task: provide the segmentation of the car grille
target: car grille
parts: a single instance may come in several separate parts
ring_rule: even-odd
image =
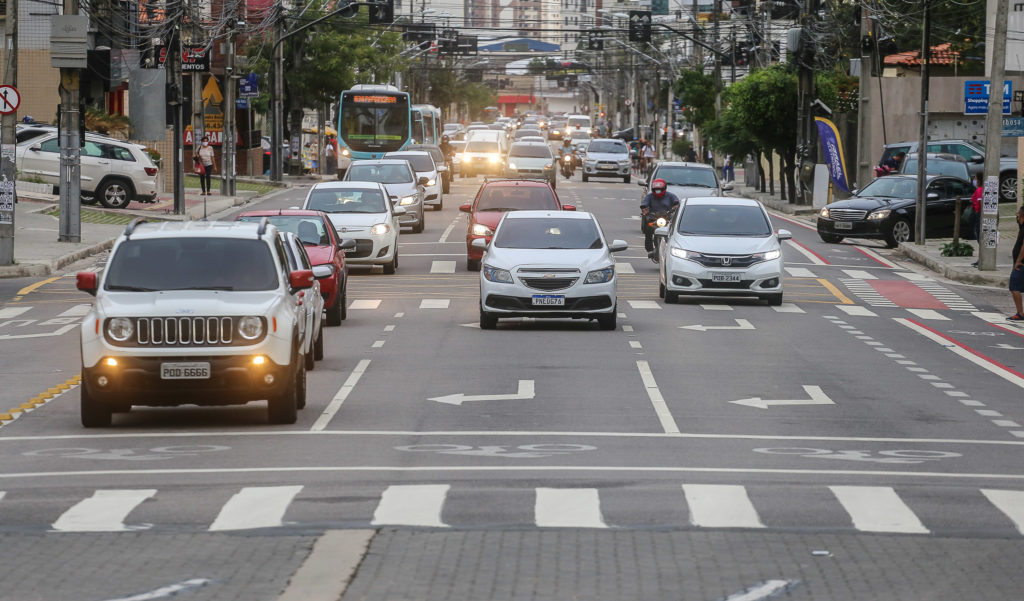
[[[213,317],[179,316],[177,317],[145,317],[133,318],[134,335],[131,339],[122,342],[114,340],[108,333],[106,339],[113,345],[127,347],[170,347],[193,346],[242,346],[256,344],[265,337],[266,323],[264,322],[264,334],[253,340],[247,340],[235,335],[237,324],[241,317]],[[106,320],[108,328],[110,320]]]
[[[550,291],[567,289],[573,286],[579,278],[577,277],[520,277],[520,281],[527,287],[539,290]]]
[[[599,161],[595,164],[597,169],[607,170],[614,169],[618,169],[619,166],[617,162],[609,161]]]
[[[754,280],[742,280],[739,282],[715,282],[710,279],[702,279],[704,278],[698,280],[702,287],[713,289],[749,289]]]
[[[367,257],[372,253],[373,245],[373,240],[357,239],[356,242],[356,248],[351,250],[346,251],[346,258],[363,258]]]
[[[702,255],[694,260],[702,265],[709,267],[724,267],[741,268],[748,267],[760,261],[760,259],[752,255],[742,255],[736,256],[728,255],[722,256]]]
[[[867,210],[851,209],[836,208],[834,209],[829,209],[829,216],[833,219],[838,220],[851,221],[864,219],[867,214]]]
[[[487,296],[486,305],[494,309],[521,312],[552,312],[561,313],[577,311],[591,311],[611,308],[614,304],[609,296],[597,296],[573,298],[565,298],[565,306],[533,306],[531,298],[526,298],[492,294]]]

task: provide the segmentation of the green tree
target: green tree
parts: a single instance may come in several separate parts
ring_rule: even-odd
[[[684,108],[687,120],[697,127],[701,127],[715,118],[715,99],[716,95],[714,77],[710,74],[706,74],[700,69],[685,69],[680,72],[675,84],[675,97],[679,99]]]

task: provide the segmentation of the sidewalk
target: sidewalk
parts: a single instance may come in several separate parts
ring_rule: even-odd
[[[0,278],[31,277],[45,277],[77,261],[110,248],[127,224],[139,216],[153,220],[196,220],[206,218],[214,219],[218,214],[240,205],[263,199],[254,192],[240,191],[237,196],[227,197],[215,192],[210,196],[201,196],[198,189],[185,189],[185,214],[173,214],[173,194],[159,194],[156,203],[131,202],[126,209],[108,209],[98,205],[82,205],[81,243],[58,242],[59,228],[59,197],[55,195],[19,192],[15,212],[15,265],[0,267]],[[308,181],[304,178],[288,178],[284,188],[279,188],[267,194]]]

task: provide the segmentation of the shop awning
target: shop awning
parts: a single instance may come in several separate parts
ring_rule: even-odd
[[[531,95],[504,95],[498,97],[498,104],[531,104],[536,103],[535,97]]]

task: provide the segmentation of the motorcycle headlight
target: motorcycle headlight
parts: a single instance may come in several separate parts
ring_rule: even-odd
[[[107,332],[111,339],[117,342],[124,342],[131,338],[134,332],[134,327],[131,319],[127,318],[119,317],[109,320],[107,327]]]
[[[820,216],[824,218],[828,218],[829,216],[829,210],[827,207],[823,207],[819,212],[819,216]]]
[[[240,319],[238,325],[238,332],[241,337],[247,340],[254,340],[260,337],[263,333],[263,321],[260,317],[252,316],[245,316]]]
[[[370,229],[371,234],[378,235],[383,235],[389,232],[391,228],[389,224],[385,223],[380,223],[372,226]]]
[[[614,276],[614,266],[612,265],[607,267],[589,272],[585,279],[584,284],[608,283]]]
[[[891,215],[891,209],[884,209],[873,212],[867,216],[867,220],[881,220],[885,219]]]
[[[753,255],[762,261],[767,261],[777,259],[781,256],[781,251],[779,249],[758,253]]]
[[[567,154],[563,157],[563,161],[566,162],[570,162],[572,159],[572,155],[568,154]]]
[[[493,267],[485,264],[482,271],[484,278],[491,282],[512,284],[513,280],[510,271],[503,269]]]
[[[670,251],[672,255],[678,258],[692,260],[700,257],[702,255],[696,252],[687,250],[677,247],[671,247]]]
[[[471,234],[478,236],[490,236],[494,233],[492,229],[485,225],[478,223],[474,223],[471,228]]]
[[[655,221],[655,225],[659,228],[667,226],[668,222],[666,218],[664,217],[660,217]]]
[[[507,166],[508,166],[508,168],[512,170],[516,170],[517,168],[515,164],[511,162],[509,162]]]
[[[402,206],[406,206],[411,205],[416,203],[418,199],[416,195],[410,195],[408,196],[404,196],[400,198],[399,204]]]

